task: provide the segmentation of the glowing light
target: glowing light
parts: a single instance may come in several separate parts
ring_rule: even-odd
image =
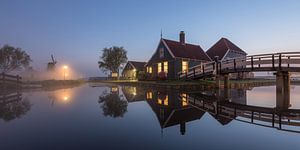
[[[138,70],[134,69],[133,68],[133,72],[136,72]]]
[[[64,69],[68,69],[68,66],[66,65],[63,66]]]
[[[68,101],[69,99],[69,97],[68,96],[64,96],[63,99],[64,101]]]

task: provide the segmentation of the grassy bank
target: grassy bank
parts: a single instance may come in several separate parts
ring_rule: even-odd
[[[82,80],[44,80],[42,81],[36,81],[26,82],[22,85],[24,85],[24,87],[31,88],[37,88],[50,89],[65,88],[69,88],[78,86],[86,82]]]

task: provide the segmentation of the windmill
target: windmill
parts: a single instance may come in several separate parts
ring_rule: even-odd
[[[48,62],[47,66],[47,70],[50,71],[54,71],[55,70],[55,66],[57,62],[54,58],[53,54],[52,56],[51,54],[51,60],[53,61],[49,62]]]

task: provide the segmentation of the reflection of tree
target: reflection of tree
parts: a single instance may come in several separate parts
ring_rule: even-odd
[[[99,95],[99,101],[97,101],[101,104],[102,102],[102,106],[101,107],[103,111],[104,116],[109,116],[114,118],[119,117],[123,117],[123,116],[127,111],[127,109],[128,103],[116,93],[108,93],[104,92],[100,97]]]
[[[23,115],[30,110],[31,106],[31,104],[29,100],[27,99],[22,99],[24,100],[19,100],[4,104],[0,104],[0,118],[6,121],[10,121],[14,119],[22,117],[22,115]]]

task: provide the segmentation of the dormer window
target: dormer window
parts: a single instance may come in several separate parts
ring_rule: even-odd
[[[159,50],[159,54],[160,58],[163,58],[164,56],[164,48],[160,48]]]

